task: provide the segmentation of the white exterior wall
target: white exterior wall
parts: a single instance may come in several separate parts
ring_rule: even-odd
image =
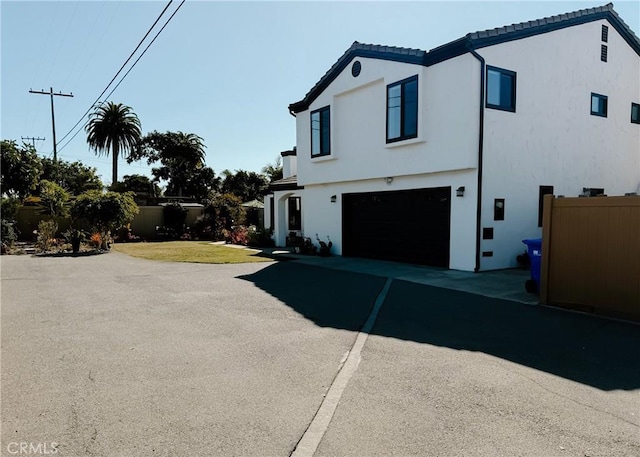
[[[288,227],[288,197],[302,197],[301,201],[302,211],[302,230],[296,232],[304,234],[305,222],[305,216],[304,211],[305,209],[306,195],[303,190],[297,190],[295,191],[276,191],[273,193],[274,213],[275,224],[272,224],[270,213],[270,202],[271,196],[265,197],[265,227],[273,227],[274,231],[272,237],[276,246],[285,246],[287,237],[290,231]]]
[[[517,72],[516,113],[485,108],[485,116],[482,227],[494,227],[494,240],[482,240],[482,251],[493,251],[493,257],[481,258],[481,270],[516,266],[515,256],[525,249],[521,239],[541,237],[541,230],[538,226],[538,198],[540,185],[552,185],[555,195],[578,196],[584,187],[604,188],[607,195],[619,195],[640,190],[640,125],[630,122],[631,102],[640,103],[640,58],[607,21],[601,20],[478,50],[487,64]],[[608,96],[608,118],[590,115],[591,92]],[[493,198],[505,198],[505,221],[493,221]],[[608,44],[600,42],[602,24],[609,26]],[[601,44],[608,45],[608,62],[600,62]]]
[[[391,184],[386,184],[383,178],[359,181],[307,186],[304,190],[304,196],[302,201],[304,233],[315,242],[316,233],[323,242],[328,235],[333,243],[332,254],[342,255],[342,193],[353,193],[392,191],[430,187],[452,187],[451,208],[450,259],[450,269],[473,271],[475,264],[475,231],[476,203],[477,197],[475,184],[477,177],[475,170],[463,170],[463,171],[395,178]],[[421,227],[415,227],[407,224],[405,232],[398,233],[397,243],[411,243],[412,238],[421,236]],[[466,186],[464,197],[455,197],[455,190],[460,186]],[[332,195],[336,195],[338,200],[334,203],[330,202]]]
[[[431,67],[356,57],[362,64],[361,74],[355,79],[351,74],[350,64],[311,105],[309,110],[297,114],[298,183],[303,186],[326,183],[467,169],[477,168],[479,64],[473,56],[465,55]],[[419,94],[418,138],[386,144],[386,89],[387,85],[415,75],[419,78]],[[331,155],[311,159],[310,154],[310,112],[331,105]]]
[[[473,270],[475,265],[476,201],[478,150],[480,64],[474,57],[465,55],[429,68],[416,65],[361,58],[362,72],[357,78],[352,77],[350,64],[313,103],[309,110],[297,114],[298,184],[305,186],[302,203],[304,234],[315,241],[316,233],[324,241],[328,235],[334,243],[332,253],[342,255],[342,193],[389,191],[452,186],[450,253],[450,269]],[[386,144],[386,85],[418,74],[419,82],[418,138],[390,144]],[[331,156],[311,159],[310,154],[310,112],[331,105]],[[407,232],[398,234],[399,242],[420,235],[420,227],[407,227]],[[466,188],[465,197],[455,198],[455,189],[461,186]],[[386,184],[384,177],[394,177],[391,185]],[[338,196],[335,204],[330,201],[332,195]]]

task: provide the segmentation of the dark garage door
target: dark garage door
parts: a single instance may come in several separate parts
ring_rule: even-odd
[[[449,262],[451,187],[367,193],[343,194],[343,256],[349,256],[421,264],[448,268]]]

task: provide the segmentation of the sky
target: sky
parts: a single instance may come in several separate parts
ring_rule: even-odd
[[[608,1],[531,1],[489,2],[485,1],[285,2],[228,2],[187,0],[110,97],[106,98],[182,1],[172,0],[165,14],[111,86],[107,86],[170,1],[0,1],[1,46],[0,138],[21,143],[23,137],[46,138],[34,142],[39,155],[53,157],[51,96],[28,93],[34,91],[73,93],[73,97],[54,96],[58,158],[95,167],[105,184],[111,183],[111,157],[98,156],[88,147],[83,126],[95,100],[128,104],[141,120],[142,133],[176,131],[200,135],[206,146],[206,163],[219,175],[224,169],[258,172],[295,144],[295,118],[288,113],[288,104],[299,101],[355,41],[428,50],[473,32],[606,4]],[[636,34],[640,36],[640,0],[614,3],[615,10]],[[151,175],[150,167],[143,161],[128,165],[123,158],[119,163],[119,179],[130,174]]]

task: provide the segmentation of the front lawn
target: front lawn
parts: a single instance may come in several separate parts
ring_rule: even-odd
[[[217,264],[263,262],[271,261],[274,259],[264,256],[260,253],[250,249],[242,249],[213,244],[205,241],[169,241],[167,242],[123,243],[116,243],[112,245],[112,250],[136,257],[151,260],[173,262],[208,263]]]

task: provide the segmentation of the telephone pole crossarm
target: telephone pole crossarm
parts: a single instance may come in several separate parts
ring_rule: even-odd
[[[73,93],[65,94],[61,92],[54,93],[52,86],[49,92],[29,90],[29,93],[37,94],[50,95],[51,99],[52,126],[53,136],[53,146],[54,162],[57,162],[57,150],[56,137],[55,122],[54,105],[53,96],[73,97]]]
[[[35,141],[42,141],[46,140],[46,138],[34,137],[22,137],[20,138],[24,141],[27,140],[32,141],[32,143],[35,150]]]

